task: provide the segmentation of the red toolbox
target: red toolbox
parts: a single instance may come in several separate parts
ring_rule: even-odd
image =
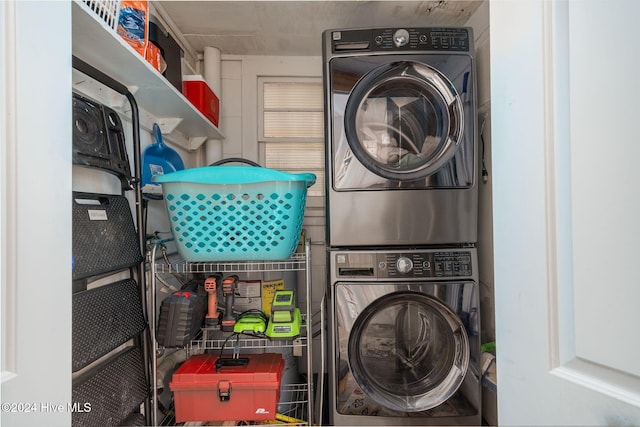
[[[197,421],[275,420],[280,391],[280,385],[284,367],[284,360],[281,354],[271,353],[262,354],[242,355],[235,359],[230,356],[221,357],[217,354],[201,354],[192,356],[182,364],[174,374],[169,386],[174,396],[176,422]]]

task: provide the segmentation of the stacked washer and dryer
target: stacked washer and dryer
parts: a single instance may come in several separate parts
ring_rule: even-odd
[[[471,28],[390,28],[331,30],[323,32],[326,146],[329,331],[329,421],[335,425],[481,425],[480,321],[477,255],[477,147],[474,49]]]

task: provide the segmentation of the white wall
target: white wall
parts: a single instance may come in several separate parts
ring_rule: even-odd
[[[491,129],[490,56],[489,19],[489,0],[484,2],[466,24],[474,28],[477,85],[478,119],[477,123],[478,129],[479,158],[476,166],[482,170],[483,162],[488,174],[486,183],[481,176],[478,184],[479,198],[478,239],[478,254],[480,283],[481,331],[481,337],[482,343],[490,342],[495,340],[494,291],[493,268],[493,226],[491,182],[492,178],[491,149]]]
[[[477,86],[478,118],[477,122],[478,130],[479,158],[476,166],[480,169],[478,187],[479,207],[478,218],[478,254],[480,286],[481,338],[481,343],[495,342],[495,303],[494,280],[493,231],[493,212],[491,145],[491,77],[490,72],[489,1],[485,1],[478,9],[466,24],[474,28]],[[483,387],[483,421],[493,425],[497,424],[497,405],[496,396],[490,388]],[[481,171],[486,168],[486,177],[484,180]]]

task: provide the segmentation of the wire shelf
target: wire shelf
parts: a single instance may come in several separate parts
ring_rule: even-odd
[[[264,336],[257,336],[249,334],[240,333],[240,334],[230,332],[225,337],[211,338],[211,334],[220,334],[220,326],[206,328],[202,328],[200,333],[195,339],[190,342],[189,349],[191,352],[195,352],[207,350],[215,350],[239,348],[242,349],[265,349],[307,347],[306,320],[307,316],[303,313],[301,316],[302,321],[301,325],[300,336],[290,339],[274,339]]]
[[[304,253],[294,253],[291,257],[285,260],[269,261],[242,261],[232,262],[228,261],[218,262],[187,262],[167,264],[165,263],[158,263],[155,267],[157,273],[212,273],[216,272],[227,273],[254,272],[304,271],[306,267],[306,258]]]
[[[263,421],[239,420],[246,425],[285,425],[292,426],[294,425],[305,426],[310,424],[307,420],[309,391],[308,385],[304,383],[296,384],[282,384],[280,391],[281,399],[277,406],[278,412],[275,420]],[[177,424],[175,420],[175,411],[172,405],[166,412],[158,425],[161,426],[192,425],[211,425],[207,422],[193,422]]]
[[[275,421],[270,422],[267,424],[276,424],[289,425],[293,424],[300,425],[308,425],[307,417],[308,411],[307,407],[308,405],[309,393],[308,384],[305,383],[301,384],[294,384],[282,385],[281,390],[281,396],[283,399],[278,405],[278,414]]]
[[[233,349],[237,344],[242,349],[264,349],[287,348],[306,347],[307,340],[306,337],[299,337],[292,340],[271,340],[267,338],[243,338],[236,342],[236,340],[228,340],[230,341],[216,339],[208,340],[191,341],[190,350],[193,352],[203,350],[210,350]]]

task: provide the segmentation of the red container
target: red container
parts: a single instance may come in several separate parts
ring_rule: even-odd
[[[219,122],[220,107],[218,98],[205,81],[201,75],[183,75],[182,89],[183,93],[188,100],[204,115],[216,126],[218,126]]]
[[[280,391],[280,385],[284,367],[284,361],[281,354],[264,353],[240,356],[238,360],[244,359],[247,363],[240,366],[224,365],[217,370],[216,362],[219,358],[219,354],[201,354],[192,356],[182,364],[174,374],[169,386],[174,396],[176,422],[196,421],[275,420]],[[225,362],[229,362],[231,356],[224,356]]]

